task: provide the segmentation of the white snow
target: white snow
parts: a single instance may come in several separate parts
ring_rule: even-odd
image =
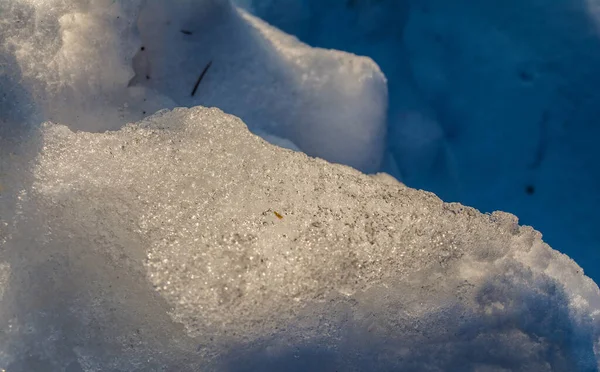
[[[428,187],[450,200],[460,197],[488,211],[498,200],[549,230],[550,236],[589,265],[599,258],[591,248],[597,247],[597,162],[589,148],[597,136],[589,124],[596,111],[597,22],[575,23],[598,9],[588,0],[584,11],[565,0],[548,7],[539,0],[530,0],[495,11],[490,2],[424,0],[416,4],[400,1],[244,1],[248,9],[287,28],[303,40],[320,40],[325,47],[341,42],[357,53],[376,57],[390,81],[390,106],[385,76],[371,59],[333,50],[313,48],[223,0],[0,0],[0,369],[20,371],[375,370],[571,371],[600,369],[600,289],[573,260],[541,241],[541,234],[506,213],[484,214],[459,204],[446,204],[430,193],[409,188],[384,173],[366,176],[384,169],[414,185]],[[536,196],[523,196],[523,183],[536,182]]]
[[[285,139],[310,155],[353,166],[366,172],[375,172],[380,168],[384,149],[386,127],[387,89],[384,76],[372,60],[341,52],[311,48],[252,16],[238,10],[225,0],[180,1],[170,2],[161,0],[135,1],[30,1],[20,0],[0,3],[2,13],[0,55],[9,60],[8,67],[21,72],[21,76],[12,84],[24,86],[38,112],[33,121],[52,120],[69,125],[73,129],[92,131],[116,129],[129,122],[138,120],[164,108],[201,105],[218,107],[243,119],[253,131]],[[201,73],[210,62],[210,67],[193,95],[194,87]]]
[[[14,151],[12,162],[2,157],[3,179],[9,199],[0,203],[7,239],[0,262],[11,271],[0,306],[1,344],[0,364],[10,371],[70,370],[324,370],[595,370],[600,360],[600,290],[572,260],[547,246],[533,229],[519,226],[515,217],[505,213],[486,215],[458,204],[446,204],[430,193],[410,189],[379,174],[374,179],[353,169],[273,146],[251,134],[240,120],[217,109],[198,108],[165,111],[119,131],[102,134],[71,131],[64,126],[47,123]]]

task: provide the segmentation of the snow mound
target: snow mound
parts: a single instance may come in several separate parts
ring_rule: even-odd
[[[27,140],[0,157],[3,191],[0,200],[1,249],[0,364],[10,371],[193,370],[495,370],[550,371],[597,370],[600,359],[600,290],[571,259],[544,244],[535,230],[519,226],[515,217],[502,212],[486,215],[458,204],[446,204],[430,193],[410,189],[380,174],[372,178],[355,170],[271,145],[248,131],[242,121],[219,110],[199,108],[164,111],[114,132],[98,133],[72,132],[65,126],[46,123]]]
[[[242,118],[253,131],[265,134],[274,142],[335,162],[347,164],[366,172],[377,172],[382,161],[386,131],[387,89],[385,77],[372,60],[342,52],[312,48],[234,7],[226,0],[177,1],[151,0],[48,1],[17,0],[0,2],[0,62],[8,67],[0,71],[0,87],[5,95],[0,101],[0,108],[6,107],[12,110],[2,120],[14,126],[27,121],[35,123],[45,120],[60,122],[74,129],[93,131],[116,129],[129,122],[137,121],[161,109],[182,106],[214,106]]]

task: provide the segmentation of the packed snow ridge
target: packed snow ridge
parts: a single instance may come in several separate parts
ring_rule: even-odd
[[[384,154],[387,102],[386,80],[374,61],[345,53],[311,48],[222,0],[168,1],[68,1],[0,0],[0,367],[10,371],[146,371],[363,370],[592,371],[600,369],[600,290],[572,259],[550,248],[532,228],[519,226],[516,217],[506,213],[483,214],[459,204],[444,203],[433,194],[408,188],[385,174],[365,175],[380,169]],[[270,144],[252,132],[268,140],[302,153]]]
[[[163,111],[139,123],[106,134],[76,133],[61,125],[45,124],[2,163],[4,189],[2,209],[4,238],[2,260],[5,274],[0,316],[2,325],[0,361],[12,371],[51,370],[220,370],[366,370],[596,370],[600,337],[600,291],[572,260],[542,243],[539,233],[528,227],[519,227],[514,216],[500,212],[487,216],[457,204],[445,204],[432,194],[411,189],[384,176],[370,177],[350,168],[273,146],[250,133],[241,121],[216,109],[197,108]]]

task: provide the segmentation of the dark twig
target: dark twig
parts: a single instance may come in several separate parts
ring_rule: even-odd
[[[212,61],[210,61],[206,66],[200,75],[191,93],[192,98],[195,94],[204,76],[210,67],[212,63]]]
[[[188,30],[183,29],[181,30],[180,31],[180,32],[186,35],[192,35],[192,32]]]

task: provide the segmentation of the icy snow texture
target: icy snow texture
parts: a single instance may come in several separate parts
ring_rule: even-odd
[[[0,261],[9,273],[0,307],[0,365],[11,371],[65,370],[69,371],[214,370],[246,371],[257,370],[409,370],[551,371],[597,370],[600,359],[600,290],[571,259],[549,248],[531,228],[518,226],[516,217],[503,213],[485,215],[457,204],[446,204],[430,193],[410,189],[384,175],[370,177],[355,170],[271,145],[249,132],[239,119],[210,108],[179,109],[162,111],[140,123],[102,134],[70,131],[67,127],[48,123],[35,130],[30,138],[0,158],[4,191],[0,203],[3,237]]]
[[[600,2],[596,0],[532,0],[508,1],[486,0],[350,0],[248,0],[240,3],[268,22],[314,46],[340,49],[372,57],[380,66],[388,79],[390,100],[387,161],[386,170],[401,178],[407,185],[432,191],[445,200],[459,201],[484,211],[507,210],[542,232],[546,241],[581,264],[592,278],[600,280],[600,170],[599,124],[600,107]],[[416,127],[426,140],[414,140]]]
[[[340,52],[311,48],[254,17],[237,10],[226,0],[183,0],[174,2],[161,0],[119,0],[69,1],[1,0],[0,5],[0,59],[7,66],[5,71],[0,70],[0,86],[5,95],[0,102],[0,107],[29,112],[30,117],[3,115],[2,120],[13,122],[51,120],[69,125],[73,129],[96,131],[119,128],[125,123],[138,120],[160,109],[181,106],[215,106],[242,118],[252,130],[268,135],[270,140],[334,162],[348,164],[366,172],[377,172],[382,161],[386,130],[387,88],[384,76],[372,60]],[[208,62],[212,63],[196,92],[191,96],[196,81]]]
[[[77,130],[98,131],[119,127],[164,107],[216,105],[243,118],[253,130],[270,141],[368,171],[376,170],[381,158],[387,94],[384,77],[372,61],[339,52],[312,49],[221,1],[120,1],[0,0],[0,367],[9,371],[276,370],[597,370],[600,357],[600,296],[598,288],[571,259],[549,248],[532,229],[518,226],[515,217],[500,212],[488,216],[456,204],[444,204],[431,194],[408,189],[384,174],[368,177],[354,170],[272,146],[248,132],[239,120],[213,109],[163,111],[139,124],[106,134],[74,133],[64,126],[38,123],[49,118]],[[398,58],[396,74],[415,68],[414,75],[428,78],[393,93],[406,99],[390,113],[407,125],[391,133],[402,144],[389,160],[406,174],[435,164],[434,151],[450,154],[438,108],[425,98],[410,96],[411,88],[433,93],[460,81],[464,56],[452,49],[443,63],[451,73],[425,64],[438,58],[438,49],[418,50],[425,56],[415,67]],[[438,22],[425,7],[410,17],[404,2],[377,15],[383,26],[395,23],[417,26]],[[211,66],[193,98],[190,93],[198,76],[211,60]],[[442,94],[434,103],[455,102]],[[476,43],[472,50],[494,51]],[[401,151],[418,155],[407,161]],[[449,9],[438,4],[440,14]]]

